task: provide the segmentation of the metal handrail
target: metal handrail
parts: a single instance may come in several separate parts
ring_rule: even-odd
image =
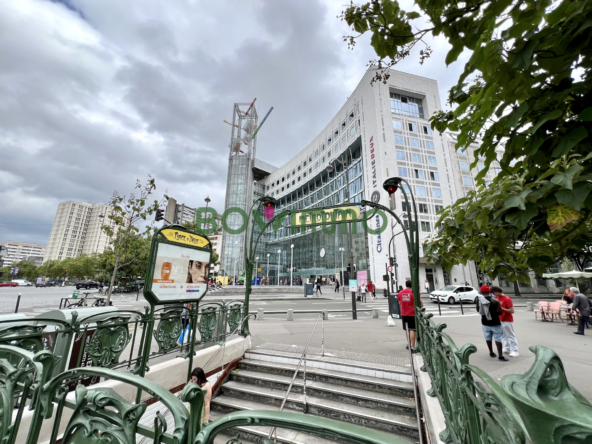
[[[407,323],[406,325],[405,331],[410,357],[411,370],[413,382],[414,396],[416,411],[416,416],[419,434],[419,444],[424,444],[422,429],[422,421],[420,415],[421,415],[419,403],[419,395],[417,387],[418,385],[418,380],[415,369],[413,357],[413,350],[411,346],[409,328]],[[428,433],[428,440],[430,439]]]
[[[232,335],[236,334],[236,333],[239,329],[243,327],[244,322],[252,316],[256,318],[257,314],[249,314],[248,316],[244,317],[234,331],[227,336],[223,344],[207,362],[202,368],[204,370],[217,355],[222,349],[224,349],[226,344]]]
[[[323,312],[317,318],[315,325],[312,331],[307,344],[303,351],[289,386],[285,395],[282,401],[279,411],[281,412],[284,407],[295,380],[298,374],[301,365],[304,359],[304,383],[303,387],[304,403],[304,413],[306,413],[306,354],[311,341],[317,326],[320,318],[323,318]],[[270,440],[277,427],[272,427],[268,436]]]

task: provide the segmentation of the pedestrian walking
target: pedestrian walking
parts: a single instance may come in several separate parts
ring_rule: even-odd
[[[504,294],[501,288],[497,286],[492,286],[491,291],[495,297],[501,304],[502,312],[500,319],[503,331],[503,336],[502,340],[503,348],[503,353],[507,354],[511,357],[519,357],[518,346],[518,342],[515,335],[513,319],[514,307],[511,298]]]
[[[426,278],[424,285],[425,289],[427,294],[430,294],[430,284],[428,280]]]
[[[319,277],[316,282],[317,293],[322,295],[321,286],[321,280]]]
[[[570,287],[570,294],[573,298],[573,303],[572,307],[573,311],[578,314],[578,330],[573,334],[584,335],[584,331],[586,324],[590,323],[591,309],[592,309],[590,300],[583,294],[579,290],[577,287]]]
[[[375,287],[372,281],[368,281],[368,283],[367,288],[369,293],[371,293],[372,297],[372,301],[374,301],[376,296],[375,293]]]
[[[481,293],[477,300],[476,310],[481,316],[482,329],[489,351],[490,358],[497,358],[501,361],[507,362],[509,360],[503,356],[503,346],[502,342],[503,336],[503,330],[499,316],[503,313],[500,302],[496,299],[492,297],[490,287],[484,284],[480,289]],[[492,339],[495,341],[498,354],[494,353],[492,347]]]
[[[340,284],[338,279],[335,279],[335,292],[339,292],[339,290]]]
[[[361,302],[366,302],[366,288],[365,284],[361,284],[360,287],[360,298]]]
[[[406,280],[406,288],[400,291],[397,296],[399,302],[401,314],[403,329],[408,331],[411,347],[411,352],[415,348],[416,338],[415,308],[414,301],[414,296],[412,290],[412,284],[410,280]],[[421,307],[424,304],[420,301]],[[405,348],[409,349],[409,345]]]

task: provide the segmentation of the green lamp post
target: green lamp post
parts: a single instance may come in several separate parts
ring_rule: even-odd
[[[255,206],[257,206],[256,211],[257,213],[263,204],[266,214],[273,214],[276,204],[276,199],[269,196],[264,196],[256,200],[251,207],[248,218],[248,223],[251,223],[251,230],[247,230],[247,233],[245,237],[245,246],[244,250],[245,258],[245,289],[244,310],[245,317],[249,312],[249,302],[252,285],[251,282],[252,281],[253,267],[255,263],[256,251],[257,244],[261,235],[265,230],[275,219],[275,217],[271,218],[260,234],[255,243],[253,243],[254,231],[255,223],[251,219]],[[250,334],[249,330],[248,319],[246,319],[243,328],[243,336],[247,336]]]
[[[388,178],[383,184],[383,188],[392,196],[397,190],[401,189],[406,205],[407,219],[409,222],[409,226],[405,227],[404,223],[395,213],[385,206],[370,201],[362,200],[361,205],[383,210],[393,216],[401,226],[404,234],[408,252],[408,257],[410,269],[412,285],[412,289],[414,296],[414,303],[416,310],[416,317],[421,305],[419,281],[419,243],[418,218],[415,200],[408,182],[400,177]],[[408,193],[401,184],[405,184],[409,189]],[[410,205],[408,194],[411,198],[411,203]]]

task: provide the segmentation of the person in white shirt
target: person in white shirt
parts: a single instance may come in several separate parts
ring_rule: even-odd
[[[366,288],[365,284],[361,284],[360,289],[360,298],[362,302],[366,302]]]
[[[428,280],[426,279],[424,284],[426,292],[426,293],[430,294],[430,285]]]

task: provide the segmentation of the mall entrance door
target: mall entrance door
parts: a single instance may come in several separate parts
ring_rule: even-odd
[[[434,281],[434,277],[433,270],[430,268],[426,268],[426,279],[428,280],[430,287],[430,291],[432,291],[436,290]]]

